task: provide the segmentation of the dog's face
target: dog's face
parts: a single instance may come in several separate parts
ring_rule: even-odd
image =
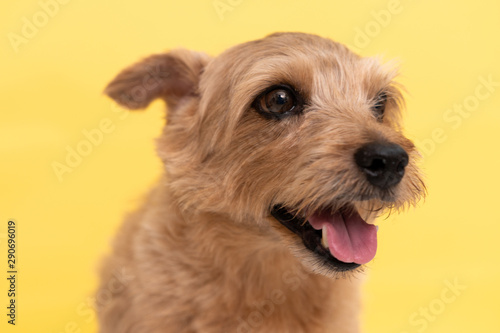
[[[402,98],[394,79],[395,71],[382,67],[376,59],[359,57],[343,46],[330,40],[306,34],[284,33],[236,46],[216,58],[193,52],[180,50],[151,57],[121,73],[107,88],[107,93],[121,104],[131,108],[142,108],[155,98],[163,98],[169,106],[167,124],[158,142],[158,150],[167,170],[172,198],[181,209],[190,212],[215,212],[229,215],[238,223],[251,223],[274,230],[301,260],[312,269],[325,274],[353,270],[373,259],[377,244],[376,227],[372,224],[376,216],[389,209],[397,209],[416,202],[425,192],[416,164],[418,156],[414,146],[400,131],[400,112]]]

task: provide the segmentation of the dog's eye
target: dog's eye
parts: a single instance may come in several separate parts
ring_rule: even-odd
[[[381,92],[377,97],[373,106],[372,105],[372,110],[376,117],[378,121],[382,121],[384,116],[385,108],[387,100],[387,95],[385,92]]]
[[[270,112],[275,113],[284,113],[290,111],[294,106],[294,99],[287,90],[283,89],[276,89],[266,94],[261,101],[261,106],[266,109]]]
[[[267,89],[257,97],[253,103],[253,107],[264,116],[268,118],[280,119],[288,115],[294,114],[299,111],[299,100],[297,95],[291,87],[284,85],[277,85],[279,86],[274,86]]]

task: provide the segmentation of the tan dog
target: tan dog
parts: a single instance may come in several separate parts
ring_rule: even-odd
[[[316,36],[297,33],[280,33],[234,47],[215,58],[192,51],[178,50],[150,57],[122,72],[107,88],[106,93],[119,103],[131,109],[144,108],[154,99],[163,98],[168,106],[167,123],[157,145],[166,170],[164,178],[151,193],[142,209],[129,217],[117,238],[113,253],[104,265],[98,300],[101,333],[227,332],[358,332],[358,283],[351,276],[374,257],[377,245],[376,227],[372,224],[378,214],[414,203],[423,195],[424,187],[415,163],[418,155],[413,144],[402,135],[399,122],[402,99],[394,79],[395,71],[382,67],[376,59],[358,57],[341,44]],[[116,287],[116,277],[124,272],[130,278]]]

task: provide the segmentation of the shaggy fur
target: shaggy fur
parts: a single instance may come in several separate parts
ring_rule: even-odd
[[[158,153],[165,166],[165,174],[139,211],[128,217],[116,239],[113,252],[103,265],[101,286],[97,296],[101,333],[258,332],[358,332],[358,270],[342,272],[320,262],[298,237],[270,215],[270,208],[277,204],[293,207],[296,215],[305,216],[326,206],[333,211],[349,205],[371,224],[379,214],[415,203],[423,195],[424,187],[416,165],[418,155],[413,144],[400,131],[400,111],[403,103],[392,67],[381,65],[377,59],[358,57],[341,44],[316,36],[297,33],[281,33],[233,47],[216,58],[183,49],[152,56],[123,71],[107,86],[106,93],[122,105],[131,109],[145,108],[153,99],[163,98],[168,106],[167,122],[157,144]],[[381,190],[370,185],[354,161],[353,155],[359,147],[374,140],[400,144],[410,157],[402,181],[393,188]],[[300,114],[278,120],[265,118],[254,109],[252,101],[267,88],[276,84],[285,84],[295,88],[305,101],[304,110]],[[373,106],[382,90],[387,98],[383,122],[373,115]],[[128,279],[114,284],[124,271]]]

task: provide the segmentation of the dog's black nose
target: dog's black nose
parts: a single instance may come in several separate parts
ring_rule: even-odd
[[[405,172],[405,168],[408,164],[409,158],[405,150],[399,145],[392,143],[377,143],[373,142],[365,145],[356,151],[354,156],[357,164],[365,174],[369,182],[375,186],[384,189],[394,186],[400,182]]]

